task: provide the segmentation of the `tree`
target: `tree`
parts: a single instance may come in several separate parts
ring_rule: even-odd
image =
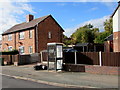
[[[113,21],[111,17],[108,21],[107,19],[104,23],[104,27],[106,33],[107,31],[109,34],[109,35],[113,33]]]
[[[97,34],[95,39],[94,42],[95,43],[104,43],[105,38],[113,33],[113,27],[112,22],[112,18],[110,18],[110,19],[105,21],[104,23],[104,27],[105,31],[103,32],[101,32]]]
[[[68,36],[63,35],[63,43],[67,46],[71,44],[71,38],[66,37]]]
[[[109,19],[104,22],[104,27],[105,31],[103,32],[99,32],[99,28],[93,28],[95,27],[91,24],[85,25],[84,26],[77,29],[71,36],[71,40],[69,39],[67,39],[69,38],[65,36],[63,41],[66,45],[80,43],[94,43],[92,42],[97,43],[104,43],[104,39],[108,36],[113,33],[113,27],[112,22],[113,24],[112,18]]]
[[[93,25],[89,24],[88,25],[84,25],[84,26],[77,29],[76,32],[75,32],[71,35],[72,41],[72,43],[76,44],[77,43],[93,43],[93,41],[95,37],[95,33],[99,31],[99,29],[97,28],[93,28]]]
[[[109,33],[104,31],[104,32],[99,33],[99,35],[95,38],[94,43],[98,43],[103,44],[106,37],[109,36]]]
[[[84,25],[83,28],[93,28],[93,25],[91,24],[87,24],[89,25]]]

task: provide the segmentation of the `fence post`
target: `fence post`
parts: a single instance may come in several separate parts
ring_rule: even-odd
[[[101,67],[102,65],[102,52],[100,50],[99,55],[99,61]]]
[[[43,61],[43,56],[41,51],[41,64]]]
[[[75,50],[75,64],[77,64],[77,54]]]

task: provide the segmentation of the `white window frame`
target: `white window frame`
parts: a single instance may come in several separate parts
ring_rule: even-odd
[[[8,51],[12,51],[12,46],[8,46]]]
[[[52,36],[51,32],[48,32],[48,38],[51,39],[52,37]]]
[[[29,38],[32,38],[32,35],[33,31],[31,29],[29,32]]]
[[[24,54],[25,53],[25,49],[24,46],[19,46],[19,52],[20,54]],[[22,53],[21,51],[22,49]]]
[[[11,41],[12,39],[12,34],[9,34],[8,37],[8,41]]]
[[[29,46],[29,52],[30,54],[33,53],[33,49],[32,46]]]
[[[19,37],[20,41],[22,39],[24,39],[25,35],[24,37],[25,33],[26,32],[19,32]]]

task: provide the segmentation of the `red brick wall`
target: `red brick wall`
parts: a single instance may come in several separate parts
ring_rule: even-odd
[[[25,54],[29,54],[29,46],[32,46],[33,48],[33,53],[35,53],[35,30],[34,29],[30,29],[32,30],[32,38],[29,38],[29,30],[23,31],[25,32],[25,36],[23,40],[20,40],[19,37],[19,32],[16,33],[16,49],[19,49],[19,46],[24,46],[25,48]],[[21,42],[23,44],[18,43]]]
[[[32,46],[33,48],[33,53],[37,52],[37,48],[36,43],[37,45],[36,40],[37,42],[36,36],[37,34],[36,35],[36,30],[38,30],[37,32],[38,32],[38,51],[39,53],[42,49],[43,50],[47,49],[47,43],[53,42],[57,42],[61,43],[62,42],[63,32],[60,27],[54,20],[52,17],[53,16],[49,16],[48,18],[43,21],[38,25],[37,29],[36,28],[32,29],[33,33],[32,33],[33,35],[31,36],[33,36],[31,40],[29,37],[29,30],[22,31],[25,32],[25,38],[23,40],[19,40],[19,32],[15,33],[12,34],[12,41],[8,41],[8,35],[3,35],[3,37],[6,36],[6,41],[5,39],[2,43],[2,47],[3,47],[2,49],[6,48],[8,51],[8,48],[9,45],[10,46],[14,47],[12,48],[14,49],[19,49],[19,46],[24,46],[25,48],[25,54],[29,54],[29,46]],[[50,40],[48,37],[48,32],[51,32],[52,36],[52,37]],[[8,45],[5,45],[5,43],[8,43]],[[15,36],[16,38],[16,43],[15,40]]]
[[[13,33],[12,36],[12,40],[10,41],[8,41],[8,35],[3,35],[2,38],[5,37],[5,38],[2,42],[2,50],[3,52],[4,48],[7,50],[8,50],[8,46],[12,46],[13,49],[15,49],[19,50],[19,46],[24,46],[25,48],[25,54],[29,54],[29,46],[32,46],[33,48],[33,53],[35,53],[35,30],[34,29],[30,29],[32,30],[32,38],[29,38],[29,30],[21,31],[24,32],[25,32],[24,37],[24,39],[22,40],[19,39],[19,32]],[[5,45],[6,42],[8,45]],[[16,41],[15,39],[16,37]],[[20,45],[20,43],[21,43],[21,44]]]
[[[105,47],[105,52],[113,52],[113,41],[105,41],[104,45]]]
[[[59,26],[57,24],[52,18],[50,15],[48,18],[43,21],[43,22],[38,25],[38,41],[39,39],[38,43],[39,41],[38,48],[38,52],[41,52],[39,51],[43,50],[47,49],[47,43],[56,42],[60,42],[58,43],[62,42],[63,32]],[[51,32],[52,36],[52,37],[50,40],[48,37],[48,32]]]
[[[118,32],[114,32],[113,35],[113,40],[114,38],[113,42],[114,52],[120,52],[120,31]]]
[[[3,35],[2,38],[2,52],[5,48],[7,52],[8,49],[8,46],[12,46],[14,50],[15,48],[15,38],[13,33],[12,36],[12,40],[10,41],[8,41],[8,35]],[[5,43],[6,43],[6,44],[5,45]]]
[[[65,66],[64,64],[64,69],[65,71],[78,72],[84,72],[96,74],[100,74],[113,75],[120,75],[120,67],[116,67],[104,66],[99,66],[95,65],[97,66],[89,65],[80,65],[70,64],[66,64]]]
[[[105,45],[104,43],[105,47],[105,52],[110,52],[110,41],[105,41]]]
[[[11,64],[12,62],[11,57],[12,59],[12,55],[0,55],[0,57],[1,57],[5,60],[3,61],[8,63],[6,64]]]
[[[120,69],[119,67],[115,67],[103,66],[97,66],[85,65],[86,72],[91,73],[97,74],[101,74],[114,75],[118,75],[119,73],[118,72]]]

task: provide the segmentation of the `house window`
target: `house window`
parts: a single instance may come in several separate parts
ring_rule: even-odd
[[[8,37],[8,41],[11,41],[12,39],[12,34],[9,34]]]
[[[2,40],[5,41],[5,36],[3,36]]]
[[[20,46],[19,48],[19,52],[20,54],[24,54],[24,46]]]
[[[52,37],[51,32],[48,32],[48,38],[51,39]]]
[[[3,36],[3,41],[7,40],[6,39],[6,36]]]
[[[0,48],[2,48],[2,45],[0,45]]]
[[[20,32],[19,35],[19,39],[24,39],[24,32]]]
[[[29,33],[29,38],[32,38],[32,30],[30,30]]]
[[[32,46],[29,46],[29,53],[33,53],[33,49]]]
[[[12,51],[12,46],[8,46],[8,51]]]

